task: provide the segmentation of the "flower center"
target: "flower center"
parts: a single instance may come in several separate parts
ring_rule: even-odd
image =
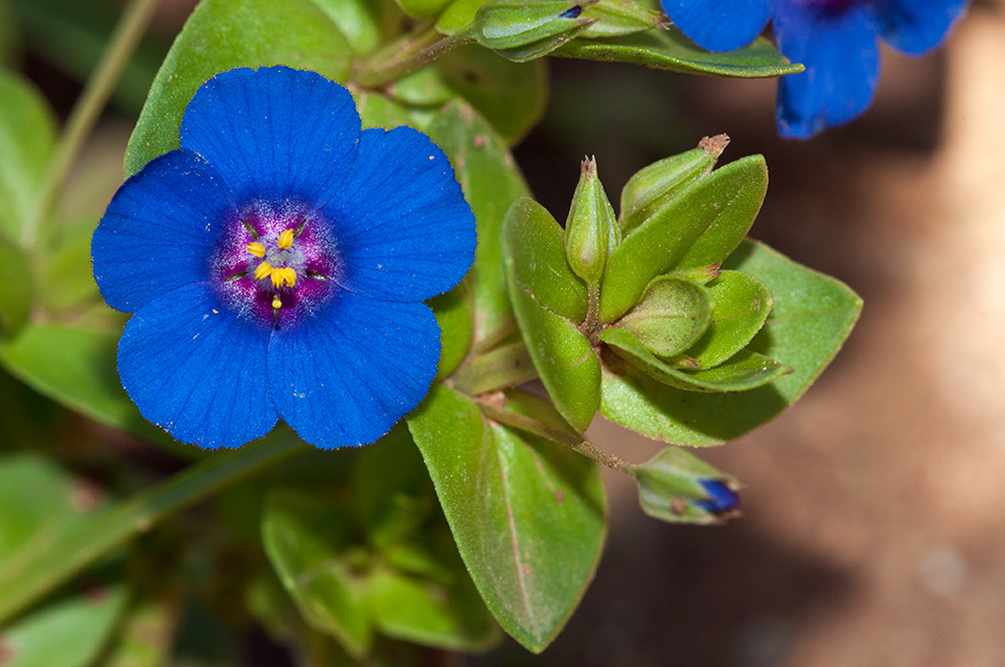
[[[317,214],[295,205],[272,205],[257,203],[240,212],[238,218],[230,222],[211,264],[211,274],[216,280],[225,302],[236,310],[268,327],[278,327],[291,323],[327,299],[333,287],[331,279],[337,272],[336,252],[329,233],[330,224]]]

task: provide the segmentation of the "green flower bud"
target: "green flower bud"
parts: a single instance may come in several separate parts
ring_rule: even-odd
[[[702,286],[674,276],[662,276],[653,280],[634,307],[616,323],[616,327],[630,332],[649,350],[657,356],[668,358],[685,351],[701,337],[710,324],[711,298],[709,290]]]
[[[717,160],[729,142],[729,137],[723,134],[701,140],[698,148],[654,163],[637,172],[628,182],[622,191],[620,224],[622,232],[625,236],[658,211],[688,190],[712,170]]]
[[[600,2],[585,10],[583,16],[587,18],[597,18],[597,22],[584,30],[579,36],[588,39],[613,37],[640,32],[651,29],[663,27],[660,13],[631,1],[623,0],[600,0]]]
[[[565,245],[568,262],[574,273],[589,284],[599,285],[607,258],[620,241],[620,234],[613,208],[598,177],[596,161],[591,158],[583,161],[580,179],[573,197],[565,227]]]
[[[539,0],[535,2],[522,2],[510,0],[497,0],[480,7],[471,28],[473,38],[481,45],[512,61],[523,62],[543,56],[575,37],[599,19],[580,16],[585,8],[595,4],[599,0],[585,0],[581,2],[570,2],[566,0]]]
[[[638,485],[640,506],[648,515],[665,521],[707,523],[737,515],[739,485],[736,480],[725,475],[712,466],[682,449],[670,446],[664,449],[649,461],[636,467],[631,471]]]

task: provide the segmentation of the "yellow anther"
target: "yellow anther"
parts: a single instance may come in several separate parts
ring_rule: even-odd
[[[254,275],[255,279],[263,279],[273,274],[274,270],[272,266],[266,262],[261,262],[255,270]]]
[[[282,303],[278,295],[273,297],[272,304],[271,304],[273,308],[278,310],[278,309],[282,307]]]
[[[264,258],[266,253],[265,247],[262,243],[256,242],[252,242],[247,245],[247,251],[255,257]]]
[[[280,234],[277,240],[277,245],[282,249],[289,249],[292,247],[294,238],[294,229],[288,229]]]
[[[290,287],[294,286],[296,279],[296,273],[294,269],[290,267],[279,268],[273,269],[271,274],[270,274],[274,287],[279,287],[285,284]]]

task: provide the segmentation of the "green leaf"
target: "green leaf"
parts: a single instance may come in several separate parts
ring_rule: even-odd
[[[474,21],[477,11],[491,0],[454,0],[444,11],[437,21],[436,26],[437,30],[445,34],[453,34],[465,28]]]
[[[57,126],[54,114],[45,99],[28,81],[5,69],[0,68],[0,153],[3,157],[0,161],[0,237],[18,243],[29,215],[33,212],[43,179],[54,145]]]
[[[554,443],[485,421],[476,403],[440,384],[408,419],[409,427],[426,463],[459,550],[485,603],[505,630],[531,651],[540,652],[554,639],[576,607],[595,570],[604,540],[606,507],[600,476],[594,463]]]
[[[766,386],[737,394],[700,394],[673,389],[639,372],[628,377],[620,376],[605,368],[603,373],[601,413],[613,421],[656,440],[692,446],[714,445],[739,437],[774,417],[803,394],[836,354],[856,322],[862,306],[861,299],[843,283],[798,264],[760,243],[746,240],[725,263],[724,267],[749,274],[764,283],[774,296],[775,301],[764,327],[748,347],[794,369],[792,373],[781,377]]]
[[[652,378],[669,386],[689,391],[732,392],[748,391],[767,384],[792,370],[768,357],[748,350],[742,351],[725,363],[710,369],[695,371],[684,371],[668,364],[655,356],[631,333],[623,329],[609,328],[600,333],[600,340],[611,346],[615,353]],[[609,370],[615,373],[623,372],[624,368],[615,363],[608,363]]]
[[[599,40],[577,39],[564,45],[550,54],[556,56],[610,62],[625,62],[656,69],[695,74],[750,78],[775,77],[803,71],[802,65],[790,63],[767,39],[759,38],[750,45],[734,51],[711,53],[696,46],[675,28],[656,30]]]
[[[30,264],[24,252],[0,236],[0,331],[7,335],[15,334],[27,321],[30,309],[34,282]]]
[[[511,285],[524,291],[543,307],[571,321],[580,322],[586,317],[587,301],[586,285],[572,270],[567,262],[562,229],[546,209],[528,196],[516,201],[507,213],[502,225],[502,239],[503,260],[507,268],[507,278]]]
[[[762,156],[756,155],[738,160],[716,170],[654,214],[627,236],[609,258],[601,287],[600,318],[601,322],[612,322],[625,313],[637,300],[648,283],[655,277],[673,268],[699,267],[720,262],[740,243],[759,211],[767,186],[767,171]]]
[[[530,198],[521,198],[511,207],[503,223],[502,246],[511,303],[531,358],[558,411],[577,429],[582,431],[587,428],[599,405],[599,363],[590,343],[572,320],[581,321],[586,317],[586,287],[573,272],[566,261],[562,230],[546,210]]]
[[[343,35],[356,55],[364,55],[379,47],[381,40],[381,22],[383,18],[384,8],[381,3],[364,0],[311,0],[328,18]]]
[[[713,298],[710,325],[704,336],[686,351],[686,355],[697,361],[697,369],[709,368],[722,363],[737,353],[749,343],[765,323],[773,303],[773,298],[766,286],[755,278],[735,271],[724,271],[708,286]]]
[[[483,652],[495,646],[501,638],[499,628],[492,619],[471,580],[458,561],[461,570],[458,576],[443,584],[381,568],[374,572],[370,581],[373,611],[377,625],[384,634],[410,642],[467,652]]]
[[[39,609],[20,619],[0,632],[0,649],[3,653],[5,667],[86,667],[93,663],[113,630],[127,600],[126,590],[121,584],[112,587],[93,590],[89,593],[65,598]]]
[[[24,327],[16,338],[0,343],[0,359],[8,371],[36,390],[72,409],[105,424],[131,432],[149,441],[160,445],[185,458],[201,455],[201,450],[191,446],[182,445],[148,422],[141,416],[121,386],[116,370],[116,350],[119,333],[78,328],[63,325],[35,323]]]
[[[396,102],[380,94],[360,91],[356,91],[354,97],[361,120],[362,128],[372,128],[377,127],[389,130],[399,126],[408,125],[414,125],[407,109]]]
[[[481,47],[470,45],[455,49],[438,58],[433,67],[450,94],[462,96],[487,120],[506,144],[511,146],[519,142],[534,127],[544,114],[548,96],[547,73],[544,62],[514,64]]]
[[[269,0],[203,0],[191,15],[175,41],[154,81],[129,143],[125,158],[126,174],[134,174],[151,159],[179,146],[179,128],[184,110],[200,85],[218,72],[238,67],[256,67],[280,64],[316,71],[333,80],[343,82],[348,79],[351,57],[349,44],[322,10],[309,0],[286,0],[280,3]]]
[[[348,511],[330,500],[313,493],[287,489],[278,489],[268,493],[262,525],[262,537],[266,552],[281,581],[307,621],[317,629],[334,635],[348,652],[358,659],[368,654],[372,646],[374,630],[368,607],[368,592],[364,575],[369,563],[353,556],[353,520]]]
[[[436,18],[443,10],[452,0],[394,0],[404,12],[415,18],[424,19]]]
[[[650,351],[659,357],[671,357],[685,350],[695,342],[708,328],[710,320],[711,292],[703,286],[671,275],[656,278],[650,284],[638,303],[613,326],[630,333]]]
[[[474,333],[474,321],[471,289],[468,282],[464,281],[451,291],[433,298],[428,303],[435,315],[441,331],[441,351],[437,379],[449,377],[467,356]]]
[[[469,274],[475,306],[475,323],[474,344],[477,349],[488,349],[516,327],[506,291],[506,284],[500,244],[494,241],[499,238],[503,218],[513,201],[528,194],[528,189],[511,156],[500,139],[481,117],[465,104],[453,103],[445,107],[428,127],[428,134],[449,156],[459,182],[476,218],[478,236],[481,240],[476,249],[474,265]]]

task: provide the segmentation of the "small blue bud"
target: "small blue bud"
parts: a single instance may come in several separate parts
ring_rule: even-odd
[[[709,495],[709,499],[695,501],[696,505],[709,512],[715,514],[723,514],[735,510],[739,503],[738,495],[721,481],[717,479],[700,479],[699,483]]]
[[[579,17],[582,13],[583,9],[581,5],[574,5],[574,6],[563,12],[559,14],[559,18],[570,19],[574,19]]]

